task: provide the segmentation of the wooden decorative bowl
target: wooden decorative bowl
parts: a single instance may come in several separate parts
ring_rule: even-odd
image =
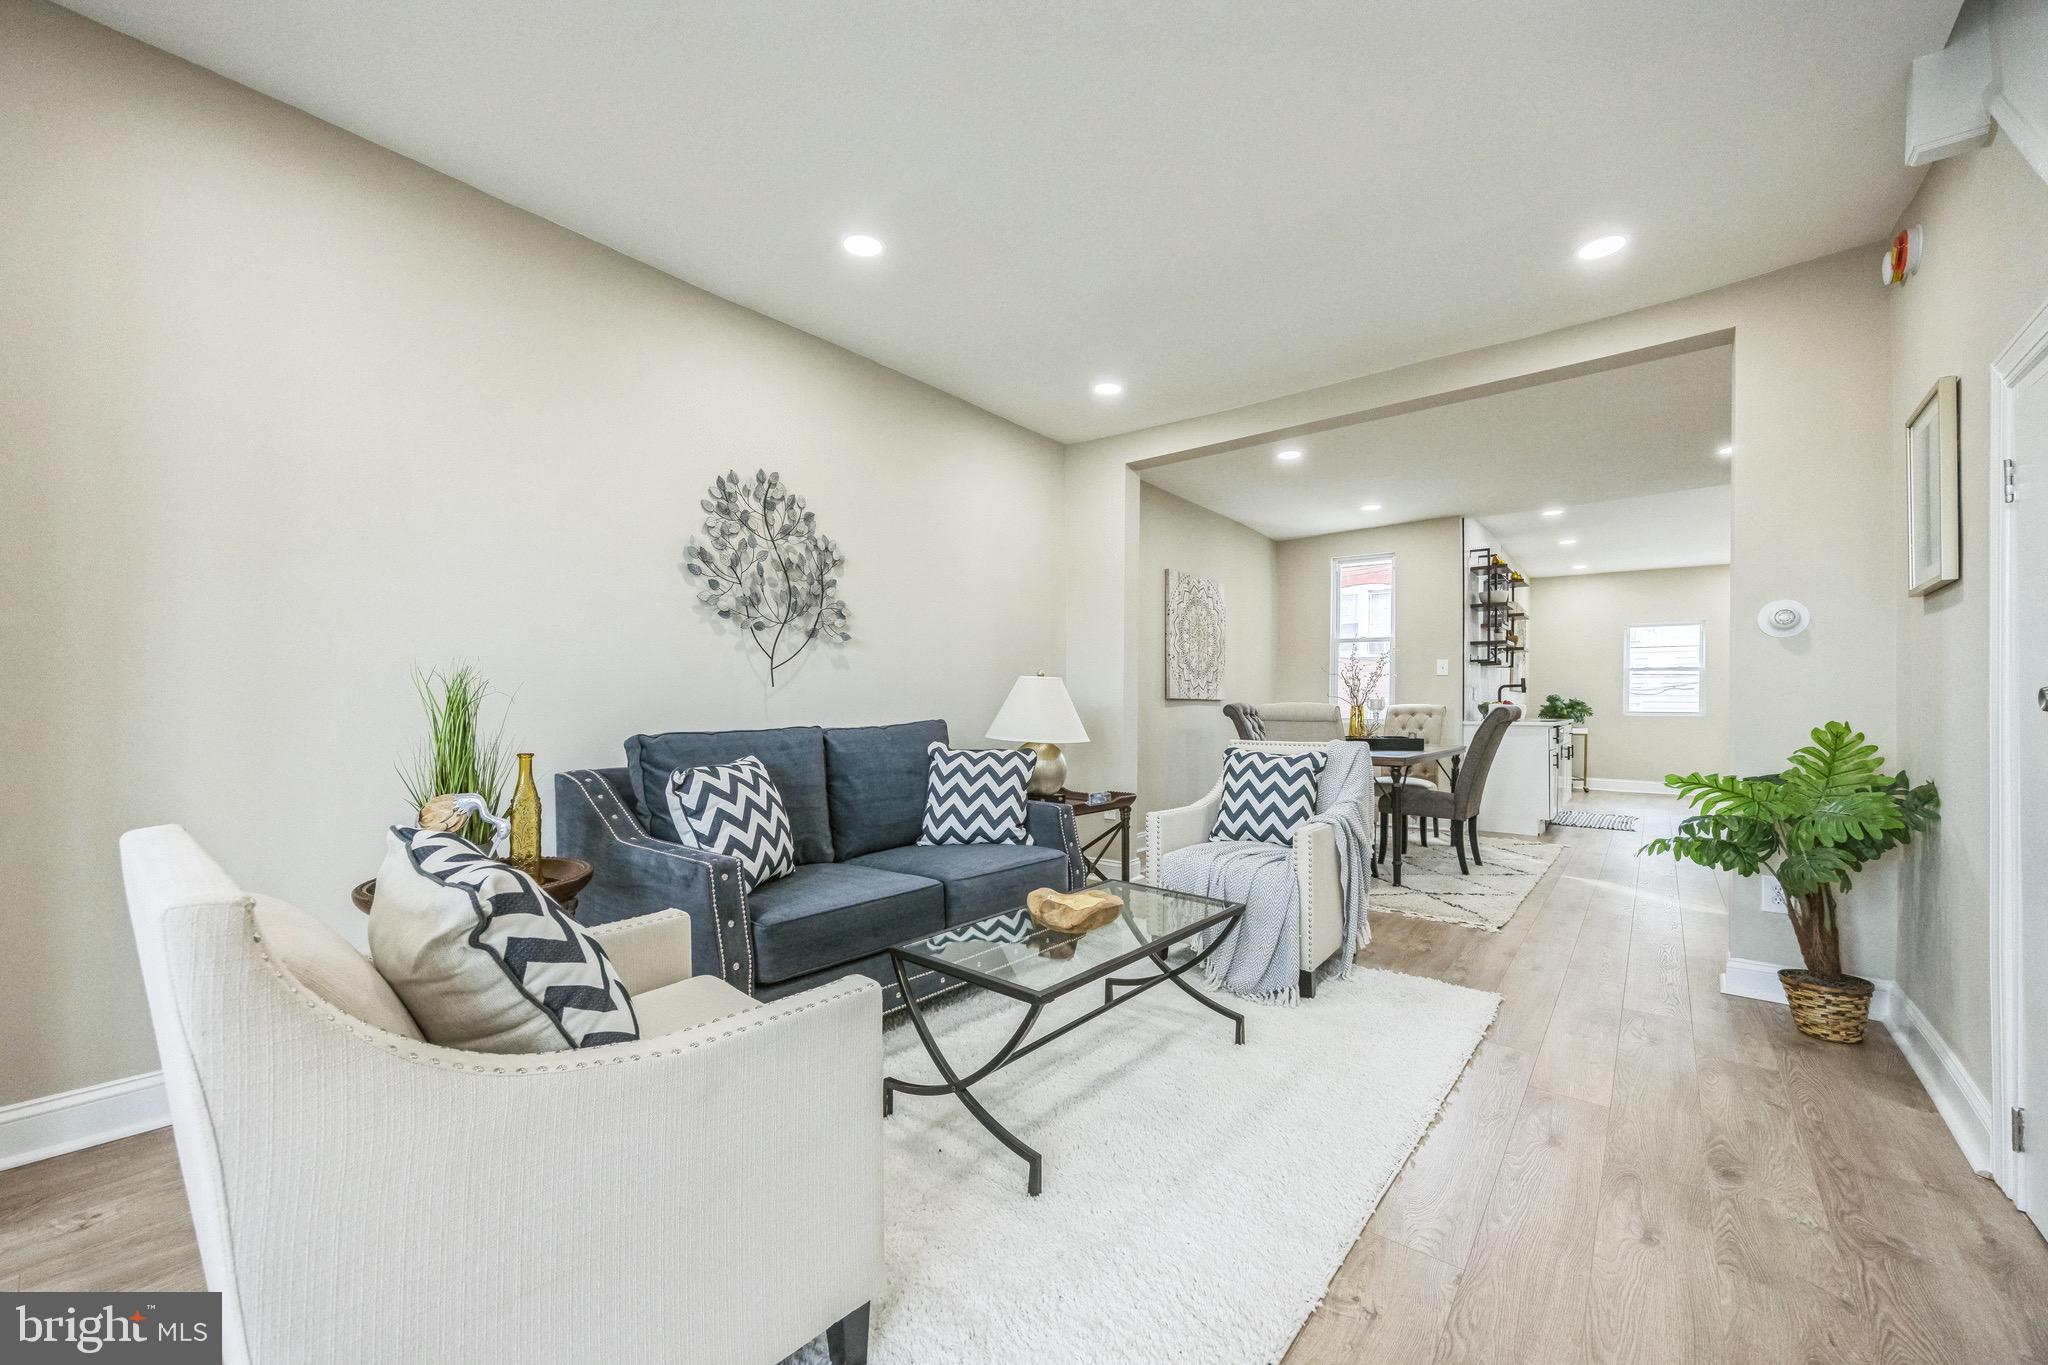
[[[1115,920],[1123,906],[1123,901],[1116,895],[1100,890],[1060,893],[1048,888],[1040,888],[1027,894],[1027,908],[1034,922],[1041,927],[1074,934],[1083,934]]]
[[[586,861],[572,858],[544,857],[541,861],[539,880],[543,889],[573,918],[576,911],[576,898],[594,877],[594,868]],[[368,914],[373,904],[376,882],[374,878],[354,886],[351,895],[352,901],[361,912]]]

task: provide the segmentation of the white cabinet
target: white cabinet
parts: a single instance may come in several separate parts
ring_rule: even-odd
[[[1481,801],[1479,828],[1483,831],[1539,837],[1560,809],[1570,801],[1572,754],[1569,722],[1525,721],[1509,726],[1491,767]],[[1480,725],[1469,721],[1465,727],[1465,741],[1469,746]]]

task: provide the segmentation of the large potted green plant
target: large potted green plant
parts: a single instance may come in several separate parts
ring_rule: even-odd
[[[1711,774],[1668,775],[1664,781],[1698,812],[1681,821],[1674,836],[1650,840],[1642,849],[1746,876],[1771,875],[1783,889],[1806,969],[1780,971],[1797,1027],[1811,1035],[1834,1041],[1860,1042],[1867,1018],[1872,982],[1842,973],[1839,937],[1840,897],[1851,888],[1853,874],[1930,827],[1939,817],[1939,795],[1932,781],[1914,786],[1904,772],[1886,774],[1878,748],[1844,722],[1832,721],[1811,732],[1811,742],[1793,754],[1784,772],[1752,779]]]

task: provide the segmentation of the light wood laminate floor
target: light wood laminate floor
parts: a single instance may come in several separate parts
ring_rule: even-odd
[[[2048,1247],[1994,1187],[1973,1174],[1882,1026],[1858,1049],[1816,1042],[1794,1032],[1782,1007],[1721,996],[1726,890],[1712,874],[1634,855],[1679,813],[1665,798],[1591,795],[1577,804],[1637,814],[1638,831],[1553,830],[1567,851],[1501,933],[1375,913],[1365,963],[1500,992],[1502,1011],[1435,1126],[1399,1176],[1288,1355],[1288,1365],[1575,1365],[1579,1362],[1742,1363],[1954,1362],[1963,1365],[2048,1362]],[[152,1133],[0,1175],[0,1289],[202,1288],[169,1133]]]

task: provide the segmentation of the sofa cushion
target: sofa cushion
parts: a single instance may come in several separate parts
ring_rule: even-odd
[[[1064,850],[1028,845],[919,845],[879,851],[861,856],[855,864],[935,880],[944,887],[946,925],[950,926],[1023,906],[1028,892],[1043,887],[1065,890],[1067,883],[1066,856]]]
[[[666,804],[680,844],[736,859],[749,890],[789,873],[797,865],[787,810],[776,786],[759,759],[751,755],[732,763],[682,769],[672,772],[666,792]]]
[[[1315,813],[1320,778],[1329,756],[1321,749],[1292,752],[1269,752],[1235,746],[1227,752],[1222,781],[1221,805],[1210,838],[1217,841],[1255,841],[1289,844],[1297,827]]]
[[[757,978],[769,983],[844,963],[946,927],[944,892],[937,882],[881,869],[841,863],[801,865],[791,874],[751,892],[746,900],[753,924]]]
[[[655,839],[680,843],[665,797],[671,773],[680,769],[729,763],[751,755],[759,758],[779,791],[788,814],[799,863],[830,862],[834,857],[831,818],[827,808],[824,732],[816,727],[791,727],[778,729],[683,732],[633,736],[626,741],[627,764],[632,773],[632,792],[640,819]]]
[[[425,1036],[393,990],[366,957],[324,923],[280,901],[261,895],[252,896],[254,924],[272,961],[308,991],[353,1018],[405,1038],[424,1041]]]
[[[929,761],[928,788],[921,830],[916,842],[921,845],[1019,845],[1027,843],[1027,788],[1036,760],[1035,751],[1020,749],[955,749],[936,741],[928,746]]]
[[[823,738],[832,842],[836,857],[843,862],[870,852],[917,843],[922,826],[929,764],[928,745],[948,739],[944,720],[932,720],[885,726],[832,728],[824,731]]]
[[[756,1007],[760,1003],[715,975],[683,979],[653,990],[636,994],[634,1000],[643,1038],[663,1037],[700,1024],[740,1013]]]
[[[456,835],[411,828],[392,828],[378,873],[368,929],[372,960],[428,1040],[441,1046],[489,1053],[540,1053],[632,1041],[640,1036],[631,998],[596,939],[575,924],[529,875],[485,854]]]

